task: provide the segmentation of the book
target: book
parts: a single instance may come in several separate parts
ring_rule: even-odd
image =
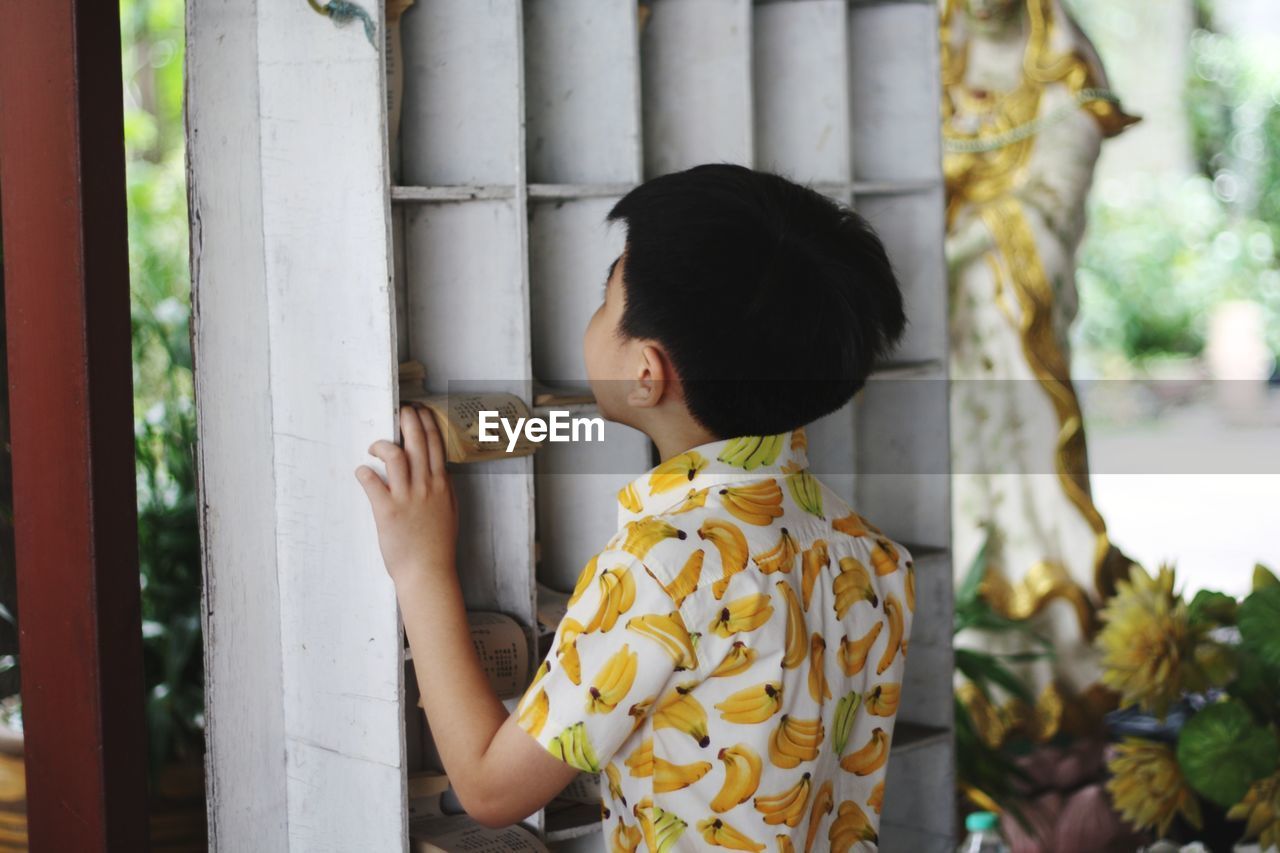
[[[489,828],[475,821],[466,814],[430,816],[409,822],[410,850],[414,853],[525,853],[549,853],[548,848],[529,830],[518,824],[497,828]]]
[[[513,446],[508,449],[510,443],[507,433],[500,423],[490,431],[490,436],[496,435],[498,440],[481,442],[480,437],[480,411],[497,412],[496,418],[507,421],[513,426],[518,419],[529,419],[531,412],[525,402],[513,394],[501,393],[466,394],[430,394],[420,392],[401,395],[401,401],[424,406],[432,412],[442,432],[448,461],[458,463],[472,463],[530,455],[540,447],[539,442],[530,440],[523,430],[519,431]]]
[[[421,362],[414,360],[399,363],[398,370],[399,398],[403,401],[410,397],[422,396],[427,393],[426,384],[426,368]]]

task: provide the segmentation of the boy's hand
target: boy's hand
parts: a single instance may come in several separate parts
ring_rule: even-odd
[[[456,502],[450,479],[445,466],[446,458],[439,430],[431,412],[422,413],[416,406],[404,405],[400,411],[404,448],[387,440],[376,440],[368,452],[384,461],[388,473],[389,485],[371,468],[365,465],[358,466],[355,472],[371,503],[377,529],[381,553],[388,572],[397,588],[407,582],[429,578],[440,572],[454,571],[458,519]]]

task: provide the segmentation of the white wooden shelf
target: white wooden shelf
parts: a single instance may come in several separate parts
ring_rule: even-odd
[[[490,199],[514,199],[517,195],[520,185],[510,184],[490,185],[438,185],[428,186],[396,185],[391,187],[391,201],[396,204],[464,201]],[[819,192],[836,197],[857,197],[912,194],[937,190],[942,186],[939,179],[894,180],[873,180],[844,182],[814,181],[810,185]],[[632,183],[566,184],[543,184],[531,183],[524,186],[526,197],[531,201],[588,199],[597,198],[620,198],[639,184]]]

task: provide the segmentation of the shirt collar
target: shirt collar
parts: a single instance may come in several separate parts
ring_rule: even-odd
[[[754,435],[733,437],[704,443],[676,455],[630,481],[617,492],[619,527],[645,516],[658,514],[675,506],[705,487],[725,482],[758,480],[768,477],[781,477],[807,467],[807,439],[803,426],[793,430],[769,436]]]

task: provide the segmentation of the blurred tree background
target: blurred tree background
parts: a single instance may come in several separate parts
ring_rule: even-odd
[[[1220,29],[1220,17],[1233,0],[1189,0],[1181,4],[1151,4],[1129,0],[1068,0],[1068,6],[1094,43],[1122,100],[1138,97],[1145,124],[1164,123],[1160,132],[1139,125],[1128,134],[1148,134],[1138,143],[1120,137],[1103,147],[1140,144],[1148,149],[1185,147],[1186,169],[1170,168],[1158,151],[1153,165],[1142,170],[1141,157],[1126,157],[1124,175],[1101,168],[1090,199],[1088,230],[1077,261],[1081,311],[1074,334],[1083,356],[1104,376],[1129,376],[1157,362],[1202,358],[1211,308],[1227,299],[1250,299],[1262,304],[1267,345],[1273,356],[1280,356],[1280,276],[1276,250],[1280,243],[1280,58],[1271,44],[1247,41]],[[1159,27],[1151,39],[1153,20],[1179,19],[1184,13],[1186,33]],[[1175,94],[1174,102],[1155,101],[1150,92],[1162,86]]]
[[[195,414],[189,327],[190,305],[183,98],[184,10],[183,0],[121,0],[122,53],[134,368],[134,402],[138,487],[140,575],[142,598],[148,717],[153,771],[168,761],[197,759],[203,749],[203,661],[199,612],[201,577],[196,491]]]

